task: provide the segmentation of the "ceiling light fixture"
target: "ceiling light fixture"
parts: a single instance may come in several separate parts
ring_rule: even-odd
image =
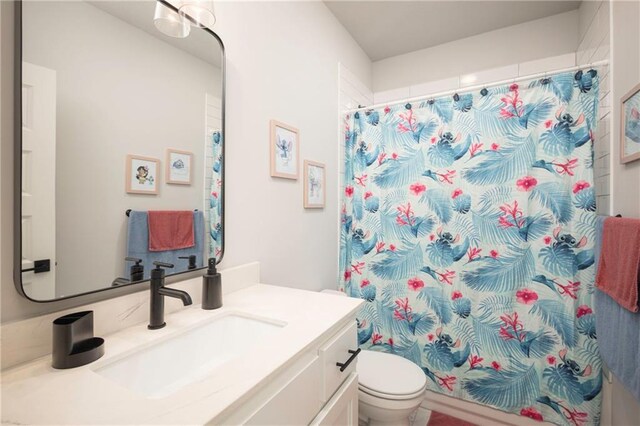
[[[178,8],[179,13],[181,17],[190,22],[192,26],[203,28],[205,27],[212,28],[216,21],[216,18],[214,12],[214,5],[212,0],[182,0]]]
[[[181,14],[176,13],[176,12],[160,2],[157,2],[154,15],[154,24],[159,31],[166,35],[177,38],[184,38],[188,36],[190,32],[190,25],[187,19]]]

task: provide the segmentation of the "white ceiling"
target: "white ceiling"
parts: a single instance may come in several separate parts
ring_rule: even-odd
[[[192,28],[188,37],[184,38],[176,38],[167,36],[156,29],[153,21],[156,2],[147,0],[137,1],[97,1],[93,0],[87,2],[101,10],[114,16],[171,45],[205,61],[219,68],[221,65],[221,50],[218,41],[212,36],[206,32],[198,28]]]
[[[323,0],[327,6],[371,59],[375,61],[453,41],[505,27],[577,9],[581,1],[552,1],[419,1],[371,1]]]

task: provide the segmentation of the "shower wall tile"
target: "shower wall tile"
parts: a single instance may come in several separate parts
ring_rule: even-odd
[[[452,90],[457,89],[460,85],[460,80],[458,76],[450,78],[444,79],[411,86],[409,89],[410,93],[410,97],[424,96],[440,92]]]
[[[488,83],[515,78],[517,78],[519,74],[518,68],[518,64],[514,64],[512,65],[489,69],[460,76],[460,87],[462,88],[481,84]]]
[[[595,133],[594,158],[595,156],[594,171],[597,206],[597,214],[611,215],[610,206],[611,182],[611,146],[612,142],[611,121],[612,100],[609,70],[608,66],[599,69],[600,75],[600,105],[598,127]],[[610,13],[608,1],[599,1],[597,2],[582,2],[579,12],[580,44],[576,53],[579,65],[610,59]]]
[[[397,101],[410,98],[412,97],[411,92],[411,87],[405,87],[396,89],[379,92],[374,93],[374,103],[378,104]]]
[[[548,72],[554,70],[576,66],[576,53],[569,53],[567,54],[561,55],[525,62],[519,64],[519,75],[529,75],[539,73]]]

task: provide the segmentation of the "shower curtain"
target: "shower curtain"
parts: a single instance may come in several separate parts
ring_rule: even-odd
[[[602,378],[593,311],[595,203],[593,172],[593,135],[597,121],[598,77],[595,69],[547,76],[541,79],[417,102],[357,112],[346,117],[345,177],[341,216],[340,288],[351,296],[363,298],[367,303],[358,315],[358,336],[361,347],[402,355],[420,365],[428,378],[428,389],[538,420],[574,425],[599,424]]]
[[[222,136],[220,130],[216,130],[211,133],[211,139],[210,143],[211,149],[210,155],[212,159],[212,163],[210,173],[211,178],[210,183],[208,218],[209,226],[209,241],[208,256],[219,259],[222,252],[222,151]]]

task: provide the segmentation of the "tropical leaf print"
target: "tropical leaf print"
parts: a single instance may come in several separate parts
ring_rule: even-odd
[[[389,188],[408,185],[416,180],[423,172],[425,163],[423,151],[419,148],[415,150],[407,152],[401,157],[395,159],[385,160],[386,166],[381,173],[375,176],[373,180],[380,188]]]
[[[449,196],[444,190],[438,189],[430,189],[425,192],[420,201],[426,204],[438,218],[444,224],[448,223],[451,219],[453,212]]]
[[[545,78],[531,82],[529,85],[530,88],[540,88],[543,90],[553,93],[562,103],[566,103],[570,102],[573,96],[574,88],[574,76],[568,73],[554,76],[549,78]]]
[[[448,324],[452,318],[452,314],[448,302],[441,289],[430,287],[425,287],[418,294],[417,298],[424,301],[429,310],[433,311],[433,312],[439,320],[441,324]]]
[[[474,374],[480,377],[466,379],[463,383],[463,387],[476,402],[507,409],[512,409],[532,405],[540,393],[538,375],[535,365],[526,365],[515,362],[509,369],[484,368]]]
[[[522,238],[516,228],[501,228],[499,225],[499,217],[502,215],[497,211],[490,213],[477,213],[472,211],[471,215],[474,227],[481,241],[494,245],[499,245],[503,244],[516,245],[522,242]]]
[[[371,267],[371,271],[378,277],[391,280],[398,280],[416,274],[420,269],[422,265],[422,249],[420,243],[407,249],[388,252],[381,260],[374,262]]]
[[[492,257],[486,257],[477,262],[476,268],[471,271],[466,271],[463,275],[463,281],[468,287],[477,291],[499,292],[514,291],[519,288],[528,283],[535,271],[535,260],[531,251],[528,247],[524,249],[514,249],[512,253],[494,258]]]
[[[542,248],[539,255],[542,261],[543,266],[549,271],[554,274],[569,277],[573,276],[577,273],[578,269],[577,259],[573,249],[565,245],[556,245]]]
[[[574,324],[573,315],[567,311],[564,303],[556,300],[539,300],[530,308],[530,313],[539,315],[543,322],[554,329],[558,334],[562,340],[563,344],[569,347],[575,346],[577,342],[576,330]]]
[[[554,367],[544,369],[543,377],[547,380],[547,386],[549,387],[550,391],[573,404],[578,404],[583,402],[583,395],[580,384],[574,374],[568,368]]]
[[[602,380],[593,302],[595,262],[596,195],[593,182],[593,139],[598,113],[598,74],[592,70],[553,75],[538,80],[362,111],[346,118],[343,195],[340,204],[340,288],[348,295],[366,301],[358,315],[357,334],[360,347],[403,356],[422,367],[430,390],[544,421],[570,426],[595,426],[599,423]]]
[[[495,150],[490,150],[478,156],[478,161],[473,167],[463,170],[463,176],[471,183],[480,185],[501,184],[523,175],[531,166],[535,160],[536,150],[535,140],[531,137],[512,142],[509,146],[501,147]]]
[[[478,305],[482,315],[513,311],[514,306],[516,301],[514,300],[513,296],[509,295],[500,294],[496,294],[488,297],[482,300]]]
[[[472,322],[474,333],[479,345],[482,349],[482,353],[486,356],[498,358],[505,357],[513,357],[514,359],[523,356],[518,340],[508,340],[500,337],[500,329],[503,323],[499,320],[490,318],[472,317]]]
[[[538,185],[532,189],[530,199],[533,199],[537,201],[544,207],[550,210],[550,211],[558,222],[562,224],[568,223],[573,217],[574,212],[571,200],[570,190],[559,182],[547,182]]]

